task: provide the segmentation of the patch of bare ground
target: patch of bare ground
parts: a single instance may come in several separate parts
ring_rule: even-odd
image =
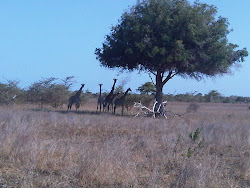
[[[62,113],[51,111],[33,111],[26,108],[0,107],[0,187],[103,187],[183,187],[187,188],[224,187],[250,187],[250,125],[250,113],[246,106],[239,106],[216,104],[212,105],[200,104],[199,112],[186,114],[184,118],[155,119],[149,118],[138,118],[115,116],[109,114],[67,113]],[[176,112],[181,113],[185,111],[188,104],[173,103],[168,106]]]

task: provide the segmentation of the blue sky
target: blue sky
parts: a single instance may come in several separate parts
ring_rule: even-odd
[[[118,78],[117,85],[124,83],[126,80],[125,90],[128,86],[135,92],[138,87],[150,79],[146,73],[137,74],[139,72],[127,73],[121,73],[117,70],[111,70],[101,67],[94,54],[95,48],[100,47],[104,39],[105,35],[109,34],[111,26],[117,24],[121,14],[136,2],[136,0],[93,0],[89,1],[85,0],[21,0],[0,0],[0,63],[1,67],[0,76],[0,82],[5,82],[7,78],[8,80],[20,80],[20,86],[24,88],[37,81],[43,78],[54,77],[62,79],[68,76],[74,76],[77,82],[72,89],[78,89],[81,83],[86,83],[85,88],[93,92],[98,92],[99,88],[98,84],[103,83],[103,89],[107,91],[111,89],[113,82],[112,78]],[[226,96],[234,95],[245,96],[250,96],[250,57],[247,57],[241,68],[233,69],[233,75],[226,75],[212,79],[208,78],[203,81],[198,82],[194,80],[175,77],[164,86],[164,93],[182,93],[198,91],[204,94],[214,89]],[[250,51],[250,0],[201,0],[201,2],[215,5],[218,9],[218,14],[229,19],[230,27],[234,31],[228,35],[229,42],[237,44],[242,48],[246,47]]]

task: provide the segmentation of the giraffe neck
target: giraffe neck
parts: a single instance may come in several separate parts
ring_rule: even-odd
[[[126,91],[122,97],[120,98],[125,98],[128,93],[129,90],[126,90]]]
[[[81,87],[77,92],[75,96],[79,97],[84,86],[83,84]]]
[[[113,93],[115,88],[115,85],[117,80],[115,78],[114,83],[112,87],[112,89],[110,93],[114,94]]]
[[[99,96],[101,96],[101,87],[102,85],[100,83],[100,91]]]

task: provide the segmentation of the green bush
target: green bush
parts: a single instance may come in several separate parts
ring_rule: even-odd
[[[19,88],[19,85],[18,87],[19,82],[17,81],[15,81],[7,80],[7,83],[0,83],[0,104],[7,104],[20,103],[24,103],[26,98],[25,95],[25,91]]]

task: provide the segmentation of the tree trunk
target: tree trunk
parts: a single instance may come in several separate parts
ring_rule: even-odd
[[[161,73],[159,72],[157,72],[156,79],[156,94],[155,98],[157,102],[156,106],[155,104],[154,112],[158,112],[156,111],[158,110],[160,105],[161,105],[160,110],[160,112],[159,110],[160,114],[155,114],[158,115],[163,115],[164,113],[164,109],[162,105],[163,99],[163,78]]]

